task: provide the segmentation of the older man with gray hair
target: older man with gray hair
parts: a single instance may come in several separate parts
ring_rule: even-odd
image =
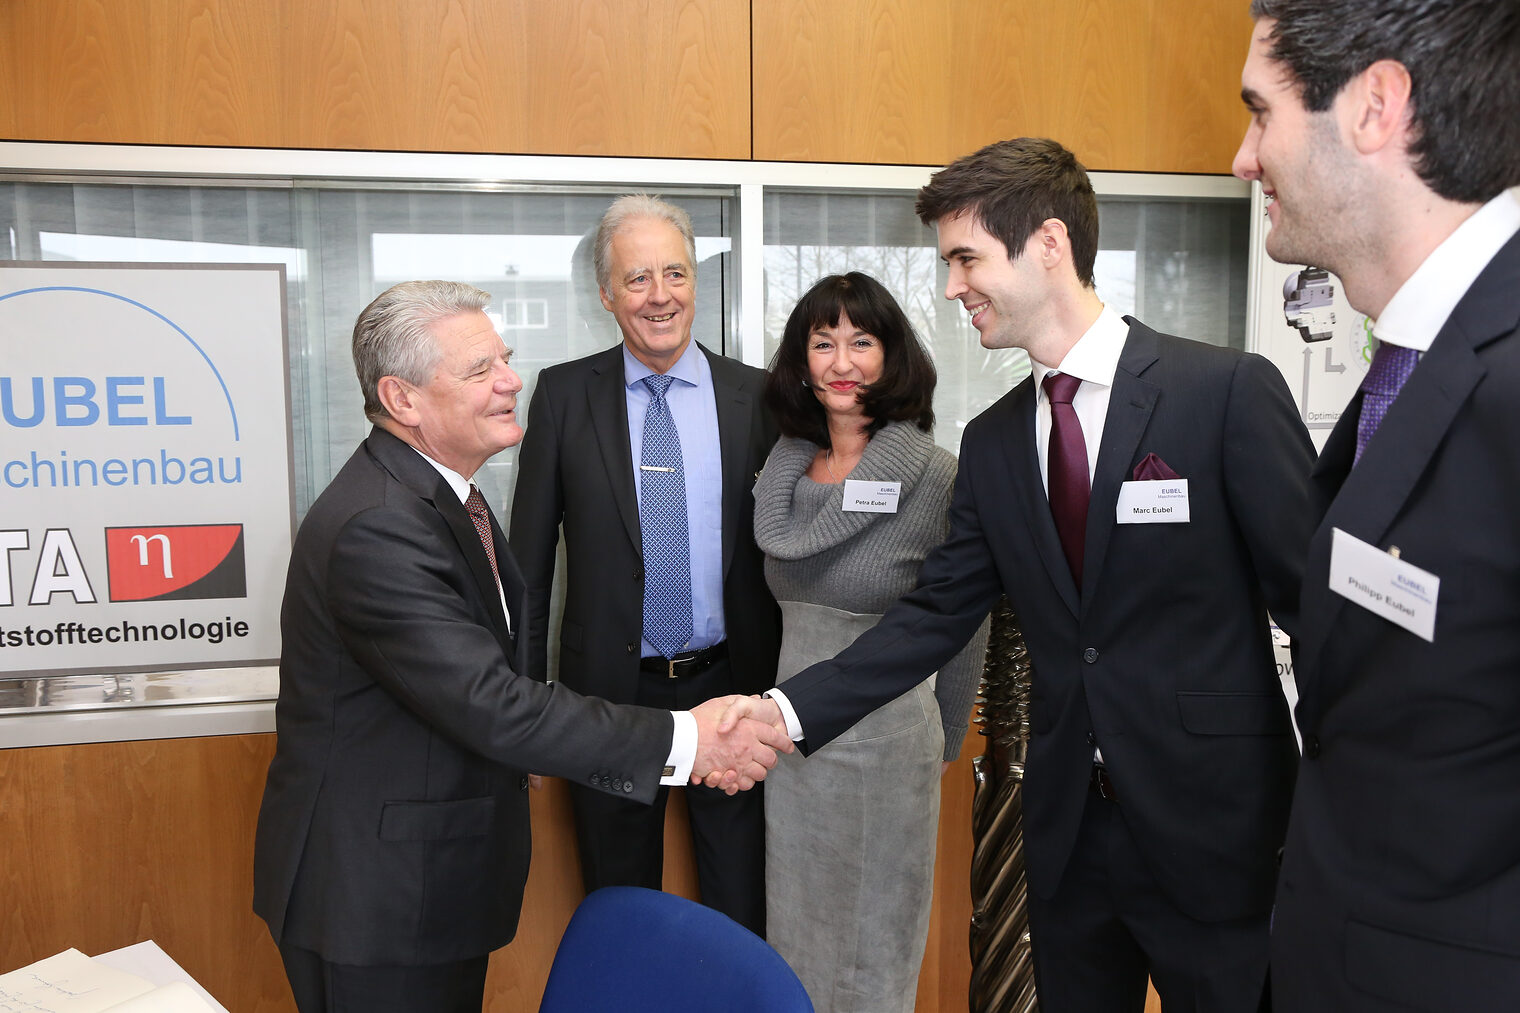
[[[682,709],[721,693],[756,693],[773,685],[779,647],[779,611],[764,582],[761,555],[753,540],[753,485],[777,434],[761,403],[764,373],[692,342],[696,289],[695,242],[687,212],[655,196],[629,195],[614,201],[599,224],[593,256],[602,304],[616,320],[624,340],[618,346],[542,371],[533,394],[514,498],[510,539],[528,586],[529,636],[545,635],[561,526],[566,546],[565,609],[559,636],[559,679],[574,689],[621,702]],[[731,797],[697,786],[687,793],[702,900],[755,931],[764,933],[763,814],[757,793]],[[584,886],[637,885],[659,888],[662,882],[664,793],[647,808],[571,784]],[[528,652],[534,677],[547,677],[547,653],[541,640]]]
[[[718,707],[682,712],[613,705],[523,677],[524,641],[532,639],[524,582],[494,518],[470,479],[489,457],[522,439],[515,406],[521,386],[502,340],[483,310],[490,296],[465,284],[438,281],[403,283],[384,292],[362,312],[354,329],[354,363],[374,429],[309,511],[294,544],[281,619],[283,642],[276,745],[257,826],[254,907],[271,929],[302,1013],[334,1011],[479,1011],[489,953],[515,935],[529,860],[529,771],[555,774],[590,789],[647,804],[667,784],[713,770],[738,771],[736,789],[762,779],[780,743],[758,724],[722,742],[713,733]]]

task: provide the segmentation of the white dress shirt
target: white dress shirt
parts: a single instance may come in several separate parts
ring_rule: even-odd
[[[1372,331],[1379,341],[1426,352],[1458,303],[1493,257],[1520,229],[1520,188],[1504,191],[1484,205],[1450,234],[1397,290],[1376,321]]]

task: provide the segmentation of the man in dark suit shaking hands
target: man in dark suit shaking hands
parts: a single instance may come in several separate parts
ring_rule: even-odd
[[[1272,652],[1266,609],[1289,631],[1295,628],[1301,556],[1309,528],[1306,486],[1312,448],[1281,374],[1263,358],[1158,333],[1102,304],[1092,284],[1098,234],[1097,205],[1086,171],[1053,140],[1022,138],[991,145],[937,173],[919,195],[919,215],[934,226],[949,275],[945,296],[963,303],[984,346],[1025,348],[1034,374],[966,427],[946,541],[924,561],[918,586],[847,650],[771,691],[806,752],[817,748],[952,656],[1004,592],[1017,613],[1033,662],[1032,734],[1026,771],[1024,821],[1034,962],[1042,1011],[1141,1011],[1150,974],[1167,1009],[1237,1013],[1258,1008],[1266,982],[1268,914],[1297,754]],[[777,717],[770,703],[744,700],[736,710]]]
[[[1272,940],[1273,996],[1285,1011],[1446,1010],[1468,1013],[1520,1009],[1520,378],[1520,201],[1513,187],[1520,183],[1520,6],[1512,0],[1258,0],[1241,93],[1253,118],[1234,162],[1236,175],[1259,181],[1269,198],[1267,250],[1275,259],[1324,267],[1340,276],[1347,302],[1373,319],[1377,347],[1365,380],[1328,439],[1311,480],[1318,520],[1305,565],[1297,675],[1304,748],[1282,867]]]
[[[278,943],[301,1013],[347,1010],[458,1013],[480,1010],[488,955],[515,934],[529,859],[528,771],[554,774],[599,791],[648,803],[663,784],[715,770],[737,771],[739,788],[763,777],[775,754],[755,736],[782,739],[759,723],[726,741],[712,734],[721,707],[681,713],[609,704],[524,677],[527,614],[523,582],[500,529],[470,478],[488,458],[521,438],[515,411],[520,382],[484,309],[488,293],[452,282],[412,282],[388,289],[363,311],[354,329],[354,360],[373,431],[313,505],[294,544],[281,620],[283,638],[276,746],[259,817],[255,855],[255,906]]]
[[[546,636],[558,536],[562,526],[566,547],[565,606],[559,641],[559,680],[574,689],[616,701],[680,709],[717,694],[758,692],[774,683],[779,645],[779,611],[763,580],[762,557],[754,543],[752,486],[777,435],[761,404],[764,373],[692,342],[696,289],[694,236],[688,214],[660,198],[631,194],[612,203],[595,237],[594,260],[602,304],[619,323],[621,345],[542,371],[532,398],[510,525],[512,546],[526,577],[532,637]],[[702,901],[762,935],[764,924],[764,825],[759,792],[732,797],[695,786],[687,795]],[[570,784],[583,879],[587,890],[609,885],[662,886],[664,792],[648,807]],[[535,678],[545,678],[547,652],[541,639],[530,654]]]

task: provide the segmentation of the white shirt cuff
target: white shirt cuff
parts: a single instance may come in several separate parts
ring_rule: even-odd
[[[662,774],[660,784],[668,786],[688,785],[698,745],[698,731],[695,717],[689,711],[672,711],[674,726],[671,748],[664,770],[670,772]]]
[[[761,695],[774,701],[782,713],[786,726],[788,737],[795,742],[803,741],[804,735],[797,715],[792,705],[783,692],[778,688],[772,688]]]

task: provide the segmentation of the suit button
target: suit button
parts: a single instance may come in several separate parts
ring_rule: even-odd
[[[520,780],[519,788],[523,791],[527,791],[529,788],[529,780],[527,776],[523,776]]]
[[[645,577],[645,569],[641,566],[633,570],[633,579],[637,581],[643,581]]]
[[[624,793],[632,793],[634,786],[632,780],[625,780],[622,784],[622,789]]]
[[[627,654],[633,654],[637,645],[631,642],[626,645],[625,649]]]
[[[1304,743],[1304,756],[1310,759],[1315,759],[1320,755],[1321,749],[1320,742],[1316,736],[1310,735],[1305,738]]]
[[[1096,663],[1099,657],[1099,653],[1097,649],[1089,647],[1085,649],[1082,656],[1084,661],[1089,664]]]
[[[1090,731],[1086,734],[1086,740],[1089,745],[1096,745],[1096,737],[1094,732]]]

